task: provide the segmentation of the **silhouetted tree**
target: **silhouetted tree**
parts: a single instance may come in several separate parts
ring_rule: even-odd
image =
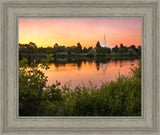
[[[130,48],[135,49],[136,49],[135,45],[131,45]]]
[[[58,45],[59,44],[55,43],[54,48],[58,47]]]
[[[88,51],[86,47],[85,48],[84,46],[83,53],[87,53]]]
[[[98,42],[97,40],[96,47],[101,47],[100,44],[99,40]]]
[[[77,43],[76,53],[82,53],[82,47],[80,43]]]
[[[118,46],[116,45],[112,50],[112,52],[117,53],[118,51]]]

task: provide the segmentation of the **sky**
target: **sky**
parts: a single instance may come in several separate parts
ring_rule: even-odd
[[[69,46],[77,45],[79,41],[83,48],[84,47],[91,47],[89,46],[95,47],[98,40],[101,44],[105,34],[107,42],[110,47],[114,47],[115,45],[119,45],[118,46],[122,43],[126,46],[134,45],[138,46],[141,45],[141,32],[142,20],[139,18],[120,18],[90,19],[78,19],[74,18],[70,19],[26,19],[22,18],[24,19],[19,19],[19,43],[24,44],[31,42],[35,42],[38,47],[53,47],[55,44]]]

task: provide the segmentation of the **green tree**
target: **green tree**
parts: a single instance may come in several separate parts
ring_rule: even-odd
[[[89,57],[93,57],[96,56],[96,51],[94,49],[90,49],[89,53],[88,54]]]
[[[29,70],[30,69],[27,69],[28,64],[28,60],[24,58],[20,61],[19,76],[19,115],[22,116],[36,116],[38,112],[36,111],[38,110],[40,105],[43,100],[43,89],[45,88],[47,80],[47,78],[42,71],[36,69],[37,64],[32,63],[31,66],[33,67]],[[42,59],[41,63],[43,63],[39,66],[41,66],[41,68],[47,69],[49,68],[47,62],[53,59],[54,58],[50,55],[48,55],[46,59]]]
[[[118,51],[120,53],[125,53],[126,50],[124,45],[121,43],[119,48]]]
[[[82,53],[82,47],[80,43],[77,43],[76,52],[77,53]]]
[[[117,44],[112,50],[112,52],[117,53],[119,48],[118,48]]]
[[[101,47],[100,44],[99,40],[98,42],[97,40],[96,47]]]
[[[85,53],[89,52],[87,51],[89,50],[85,47],[84,47],[82,52]]]

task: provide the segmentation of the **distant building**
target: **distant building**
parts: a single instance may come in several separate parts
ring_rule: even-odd
[[[104,34],[104,39],[101,45],[103,47],[108,47],[108,45]]]
[[[104,34],[104,38],[102,42],[101,47],[104,47],[112,49],[114,47],[109,47],[109,45],[108,45]]]

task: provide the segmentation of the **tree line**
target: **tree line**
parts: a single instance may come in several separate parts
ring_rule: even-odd
[[[79,43],[78,42],[76,46],[70,46],[70,47],[62,45],[58,45],[57,43],[52,47],[45,47],[47,48],[41,47],[37,47],[37,45],[35,43],[31,42],[28,44],[19,44],[19,53],[22,54],[55,54],[65,54],[69,55],[74,54],[88,54],[92,56],[94,56],[98,54],[109,54],[114,53],[119,54],[123,54],[127,53],[131,55],[140,55],[141,53],[141,46],[136,47],[135,45],[130,45],[129,47],[122,44],[122,43],[118,46],[119,45],[115,45],[112,49],[108,47],[108,48],[101,47],[100,43],[101,42],[97,41],[96,46],[94,48],[90,46],[90,47],[87,48],[87,47],[82,48],[82,45]]]

